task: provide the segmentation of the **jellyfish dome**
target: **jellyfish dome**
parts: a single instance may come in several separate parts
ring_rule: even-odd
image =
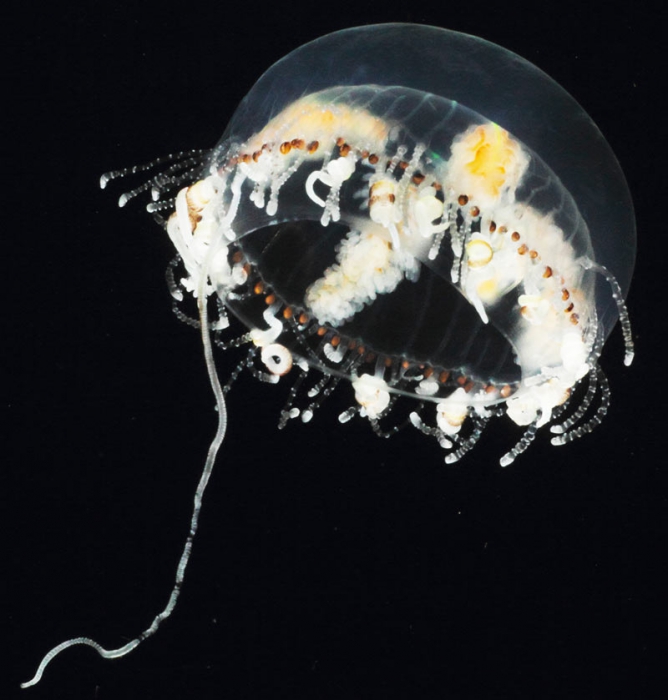
[[[392,24],[354,28],[328,35],[297,49],[270,68],[242,101],[196,183],[180,192],[167,228],[186,269],[182,284],[196,295],[214,294],[245,324],[264,370],[274,377],[316,369],[332,383],[347,379],[352,385],[356,402],[341,420],[360,412],[380,434],[399,396],[415,397],[424,408],[410,413],[410,422],[448,449],[446,461],[455,461],[473,446],[490,416],[504,412],[528,434],[502,461],[508,463],[525,448],[535,431],[562,412],[575,386],[584,379],[602,391],[601,409],[586,423],[579,422],[588,406],[580,406],[566,423],[552,425],[555,443],[567,442],[594,427],[607,409],[609,391],[596,359],[620,313],[627,343],[627,363],[632,355],[629,326],[623,303],[635,257],[635,229],[630,195],[618,163],[597,127],[572,97],[536,67],[515,54],[479,38],[428,26]],[[313,411],[293,392],[280,420],[283,426],[291,416],[309,420]]]

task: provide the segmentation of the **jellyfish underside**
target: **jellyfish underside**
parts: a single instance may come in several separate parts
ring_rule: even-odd
[[[278,427],[297,417],[306,423],[337,386],[351,386],[350,408],[338,417],[343,423],[358,414],[368,419],[375,433],[386,438],[408,425],[439,441],[448,463],[456,462],[475,446],[490,418],[505,414],[525,432],[500,461],[505,467],[527,448],[540,428],[549,423],[555,445],[565,444],[597,427],[609,407],[610,391],[597,359],[617,314],[621,320],[628,365],[634,353],[623,297],[631,270],[619,269],[624,287],[597,257],[598,218],[580,192],[572,164],[548,148],[549,164],[543,160],[538,126],[516,125],[493,94],[472,94],[469,107],[460,94],[468,65],[456,81],[447,68],[453,57],[475,50],[478,70],[510,65],[525,85],[554,99],[541,107],[558,132],[560,110],[583,111],[544,74],[503,49],[474,38],[428,27],[392,25],[348,30],[305,45],[267,71],[244,100],[218,146],[210,151],[187,152],[103,177],[102,186],[115,177],[162,168],[159,173],[121,198],[121,204],[150,189],[155,199],[148,209],[162,219],[178,254],[167,273],[178,317],[199,326],[219,420],[197,490],[190,529],[167,606],[141,635],[112,651],[83,636],[66,641],[50,650],[25,688],[38,682],[45,668],[61,651],[78,644],[91,645],[103,658],[120,658],[153,634],[176,606],[196,530],[202,498],[227,426],[225,395],[241,371],[273,384],[293,376]],[[587,142],[604,166],[600,189],[631,205],[620,170],[595,125],[586,119]],[[410,83],[412,58],[397,60],[401,46],[412,44],[442,56],[443,85]],[[214,362],[214,345],[244,353],[222,386]],[[313,68],[325,58],[339,69],[326,79]],[[341,79],[355,54],[353,81]],[[575,389],[582,385],[579,405],[569,406]],[[192,318],[186,304],[195,298],[198,312]],[[363,44],[368,50],[360,56],[350,49]],[[381,59],[388,46],[396,58]],[[481,74],[478,83],[497,79]],[[232,331],[240,320],[243,332]]]

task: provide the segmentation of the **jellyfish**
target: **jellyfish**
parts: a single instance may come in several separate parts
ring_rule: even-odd
[[[446,464],[457,462],[478,443],[489,420],[502,417],[523,429],[522,437],[499,459],[503,467],[515,461],[544,426],[558,447],[591,432],[603,419],[610,401],[610,386],[598,363],[602,347],[618,319],[623,333],[627,366],[634,358],[631,331],[625,304],[635,258],[635,227],[630,193],[614,154],[591,119],[570,95],[539,69],[510,51],[475,37],[430,26],[391,24],[341,30],[299,47],[264,73],[240,104],[217,145],[212,150],[180,152],[141,166],[105,174],[100,184],[140,173],[148,179],[120,197],[121,206],[144,193],[152,195],[148,210],[163,225],[177,252],[166,273],[177,317],[199,329],[219,420],[196,492],[191,524],[168,603],[147,629],[123,646],[108,650],[87,636],[66,640],[47,653],[27,687],[38,683],[49,663],[66,648],[81,644],[91,646],[104,658],[123,657],[155,632],[176,606],[196,531],[202,498],[227,428],[226,395],[242,371],[271,384],[290,382],[278,427],[297,421],[307,423],[335,389],[348,392],[351,406],[338,417],[342,424],[360,415],[381,438],[409,426],[440,443]],[[216,350],[240,354],[220,381],[213,356]]]

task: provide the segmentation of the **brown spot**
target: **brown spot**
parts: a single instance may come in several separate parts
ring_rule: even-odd
[[[261,150],[260,150],[253,152],[252,157],[253,161],[257,162],[262,152]]]
[[[340,147],[339,152],[341,157],[345,157],[350,153],[351,149],[350,145],[346,143],[345,143],[341,146]]]
[[[511,239],[515,242],[519,241],[520,239],[520,234],[516,231],[511,234]]]
[[[391,367],[393,363],[393,359],[391,357],[388,357],[384,358],[384,364],[387,368]]]
[[[577,325],[579,321],[579,316],[577,313],[573,313],[570,317],[570,320],[572,324]]]
[[[341,339],[340,336],[336,335],[331,339],[330,343],[332,346],[333,347],[337,347],[340,343]]]
[[[403,160],[398,163],[398,167],[402,170],[406,170],[408,167],[409,163],[407,161],[403,161]]]
[[[450,374],[450,372],[446,370],[444,370],[440,372],[438,379],[439,382],[443,384],[446,383],[449,378]]]
[[[562,291],[562,299],[563,301],[567,301],[570,297],[570,295],[569,291],[565,288],[563,288]]]
[[[283,310],[282,314],[285,319],[289,319],[292,318],[293,314],[294,313],[292,308],[288,306]]]
[[[291,144],[292,148],[299,149],[299,150],[304,149],[305,145],[305,140],[296,138],[291,141]]]
[[[548,278],[552,277],[553,273],[552,269],[550,266],[546,266],[543,276],[544,278]]]
[[[486,386],[485,386],[484,390],[486,394],[491,394],[495,392],[496,391],[496,387],[493,385],[488,385]]]
[[[572,301],[565,310],[565,313],[569,313],[573,311],[574,307],[574,303]]]
[[[478,207],[477,206],[473,206],[470,210],[470,215],[475,218],[476,217],[478,217],[480,215],[480,211]]]
[[[361,151],[361,158],[364,159],[368,158],[369,154],[369,151],[365,149]]]
[[[491,233],[495,232],[496,228],[496,223],[493,221],[491,221],[489,227],[489,232]]]
[[[271,305],[275,303],[276,302],[276,298],[275,294],[271,293],[272,294],[268,294],[265,298],[265,302],[267,305]]]
[[[464,206],[468,203],[469,199],[467,195],[463,194],[460,194],[458,198],[458,203],[460,206]]]
[[[247,154],[242,154],[239,158],[240,161],[244,163],[246,163],[250,162],[251,158],[251,156],[250,155],[246,153]]]
[[[436,191],[440,191],[442,189],[442,185],[439,183],[435,181],[434,180],[431,184],[431,185]]]
[[[366,351],[365,347],[362,345],[361,345],[357,348],[357,352],[359,355],[363,355]]]
[[[232,257],[233,264],[234,263],[240,263],[243,259],[243,253],[240,251],[235,251]]]
[[[525,244],[521,244],[523,245],[519,246],[517,252],[521,255],[523,255],[527,253],[528,251],[528,246]]]
[[[319,147],[319,142],[317,141],[313,141],[308,144],[307,149],[307,150],[309,154],[313,154]]]
[[[530,250],[529,254],[531,259],[534,260],[538,257],[538,255],[537,251],[533,250]]]
[[[323,326],[320,326],[317,330],[317,334],[319,337],[323,337],[327,332],[327,328]]]
[[[468,393],[472,390],[476,383],[472,380],[470,380],[465,383],[464,388],[465,392]]]
[[[467,382],[467,378],[463,375],[462,375],[458,377],[456,381],[458,385],[463,387],[466,383]]]
[[[336,140],[336,146],[340,148],[345,145],[345,139],[344,141],[343,137],[338,137]]]
[[[401,364],[402,368],[405,370],[409,369],[411,365],[411,364],[409,361],[405,360],[403,360]]]
[[[281,153],[281,154],[285,155],[289,153],[290,152],[292,147],[290,142],[285,141],[281,144],[279,149]]]
[[[428,367],[424,370],[423,375],[425,379],[426,379],[432,376],[434,370],[432,367]]]
[[[424,181],[425,177],[423,174],[418,171],[417,170],[412,177],[412,182],[417,185],[421,184]]]
[[[507,227],[502,225],[498,228],[498,232],[501,234],[506,233],[507,231]]]
[[[378,163],[379,159],[379,157],[375,154],[370,154],[368,158],[370,164],[374,165]]]
[[[507,398],[511,395],[512,391],[510,386],[506,384],[501,388],[500,393],[501,397],[505,399],[506,398]]]
[[[309,318],[307,314],[303,312],[299,315],[299,316],[298,320],[301,325],[303,325],[308,322]]]
[[[378,202],[382,202],[389,201],[390,203],[394,203],[396,198],[392,192],[387,194],[379,195],[371,195],[369,199],[369,205],[372,206]],[[371,191],[375,188],[378,183],[376,185],[372,186]]]
[[[264,290],[264,284],[262,281],[260,281],[255,284],[253,290],[256,295],[262,294]]]
[[[527,316],[528,309],[527,306],[521,306],[520,308],[520,312],[522,316],[526,318]]]

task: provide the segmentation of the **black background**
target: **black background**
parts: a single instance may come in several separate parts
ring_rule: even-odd
[[[334,4],[129,3],[9,4],[3,29],[5,117],[2,245],[3,291],[1,461],[4,536],[2,617],[10,650],[0,657],[3,697],[119,700],[165,698],[299,699],[450,698],[655,698],[665,694],[666,561],[668,492],[664,439],[665,251],[665,71],[658,57],[666,18],[650,13],[648,4],[440,3],[432,10],[413,2],[394,9],[376,3]],[[199,533],[179,607],[160,633],[125,659],[105,663],[90,648],[71,649],[54,662],[37,688],[18,691],[49,647],[81,633],[116,647],[145,628],[167,599],[188,523],[193,493],[215,422],[198,334],[175,320],[163,276],[172,245],[140,207],[115,208],[122,187],[100,192],[99,173],[181,149],[214,145],[238,102],[267,67],[300,44],[335,29],[381,21],[409,21],[445,26],[497,42],[537,64],[572,94],[599,124],[627,175],[638,218],[638,263],[629,301],[638,355],[627,370],[618,328],[606,346],[602,362],[612,382],[613,402],[608,418],[594,434],[567,447],[553,448],[544,430],[529,451],[506,470],[497,461],[519,436],[505,419],[497,422],[466,461],[446,467],[437,444],[412,431],[379,441],[362,421],[340,426],[335,417],[350,397],[343,394],[317,412],[312,423],[275,430],[285,391],[244,378],[229,396],[230,426],[206,499]]]

